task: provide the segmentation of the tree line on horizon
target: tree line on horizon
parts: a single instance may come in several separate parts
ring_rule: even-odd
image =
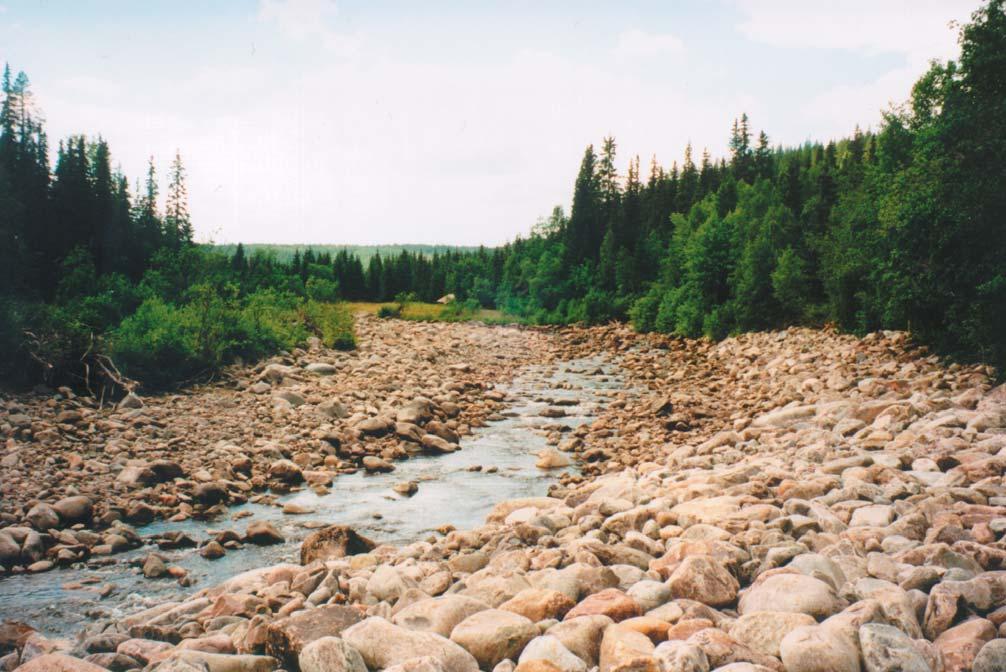
[[[363,260],[347,251],[298,251],[289,259],[238,245],[232,255],[192,244],[188,215],[158,213],[153,166],[144,187],[131,197],[126,179],[110,170],[107,144],[75,138],[63,142],[50,175],[41,123],[28,113],[26,77],[4,84],[4,120],[0,135],[0,227],[6,273],[0,306],[9,316],[0,334],[22,361],[45,360],[22,335],[53,332],[52,322],[25,316],[57,313],[81,334],[107,334],[111,354],[129,359],[145,348],[169,367],[173,357],[199,360],[189,370],[211,367],[233,356],[255,357],[292,343],[319,326],[301,314],[297,336],[277,333],[278,315],[263,316],[267,306],[286,305],[286,315],[339,300],[383,302],[407,295],[429,302],[451,292],[462,302],[494,308],[533,324],[630,320],[638,330],[717,338],[744,331],[830,323],[857,334],[880,329],[907,329],[937,352],[967,361],[987,361],[1006,371],[1006,22],[1003,0],[989,0],[961,30],[959,59],[932,65],[914,86],[910,100],[886,112],[877,131],[855,131],[850,137],[789,147],[774,146],[766,132],[754,132],[745,114],[730,129],[729,157],[715,158],[688,145],[682,162],[663,167],[653,158],[644,172],[637,156],[619,173],[614,137],[584,150],[569,214],[558,207],[529,233],[501,247],[427,254],[409,251]],[[212,349],[187,334],[210,330],[195,318],[211,302],[242,317],[238,331],[219,335]],[[156,368],[149,362],[133,371]]]

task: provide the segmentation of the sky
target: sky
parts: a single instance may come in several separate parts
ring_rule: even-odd
[[[52,141],[75,132],[105,137],[121,170],[133,179],[144,174],[148,157],[153,156],[163,179],[177,149],[186,165],[191,210],[198,240],[218,242],[386,244],[404,243],[499,244],[526,232],[556,204],[568,207],[584,147],[614,135],[621,172],[635,154],[645,167],[654,154],[663,166],[681,160],[687,142],[723,157],[733,119],[746,111],[756,132],[765,129],[774,145],[847,136],[856,126],[877,128],[883,110],[904,100],[930,60],[957,57],[957,28],[980,4],[975,0],[684,0],[607,2],[528,0],[502,2],[338,0],[215,0],[211,2],[104,0],[0,0],[0,59],[27,73]]]

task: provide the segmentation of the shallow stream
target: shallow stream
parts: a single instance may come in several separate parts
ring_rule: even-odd
[[[200,542],[227,528],[243,533],[250,520],[270,520],[285,537],[285,543],[266,547],[247,545],[216,560],[203,559],[194,549],[159,551],[152,544],[112,557],[109,566],[83,565],[32,575],[15,575],[0,579],[0,620],[13,619],[29,623],[50,636],[71,634],[92,618],[116,617],[209,587],[245,570],[286,561],[298,561],[300,541],[312,531],[305,523],[346,524],[379,543],[401,544],[423,539],[445,523],[462,530],[479,526],[495,503],[514,498],[544,495],[561,470],[543,471],[535,467],[538,452],[547,447],[544,426],[575,427],[593,420],[610,396],[624,388],[616,365],[600,356],[527,369],[505,388],[511,405],[500,414],[505,416],[461,439],[462,450],[442,456],[422,456],[398,462],[393,472],[373,475],[360,472],[335,478],[330,493],[320,497],[308,489],[280,497],[277,506],[252,503],[231,507],[227,515],[212,521],[156,522],[136,529],[144,537],[178,529]],[[164,554],[169,564],[184,567],[196,583],[184,589],[173,579],[146,579],[130,561],[154,551]],[[418,492],[410,498],[396,494],[391,486],[409,480],[419,482]],[[291,501],[314,511],[308,515],[283,515],[281,505]],[[567,415],[555,418],[540,415],[547,408],[561,408]],[[111,592],[102,597],[98,591],[111,584]],[[469,469],[477,465],[484,467],[480,472]]]

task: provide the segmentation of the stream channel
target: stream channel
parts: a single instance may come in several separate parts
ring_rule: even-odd
[[[461,450],[443,456],[421,456],[397,462],[395,471],[383,474],[358,473],[336,477],[330,493],[320,496],[306,489],[279,497],[276,506],[250,503],[231,507],[228,513],[214,520],[158,521],[135,529],[144,537],[181,530],[200,543],[227,528],[242,533],[251,520],[270,520],[283,535],[286,543],[261,547],[248,544],[215,560],[204,559],[192,548],[161,552],[151,544],[112,557],[116,562],[104,566],[83,564],[39,574],[23,574],[0,578],[0,620],[13,619],[28,623],[49,636],[70,635],[92,618],[114,618],[212,586],[246,570],[287,561],[298,562],[300,542],[312,531],[305,523],[346,524],[379,543],[404,544],[431,536],[434,529],[447,523],[463,530],[478,527],[495,504],[510,499],[544,495],[562,470],[543,471],[535,467],[538,452],[547,447],[544,427],[557,426],[572,428],[592,421],[613,395],[625,389],[617,365],[605,357],[598,356],[525,369],[508,385],[500,387],[507,392],[509,405],[500,416],[461,440]],[[185,568],[196,583],[184,589],[174,579],[145,579],[134,561],[155,550],[167,558],[167,563]],[[393,484],[411,480],[419,482],[418,492],[409,498],[393,492]],[[280,507],[290,501],[314,511],[306,515],[284,515]],[[566,416],[555,418],[541,416],[547,408],[562,408]],[[102,597],[98,591],[111,585],[110,592]],[[481,464],[481,472],[470,469]]]

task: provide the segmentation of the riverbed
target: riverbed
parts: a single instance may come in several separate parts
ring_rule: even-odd
[[[461,450],[443,456],[422,456],[398,462],[393,472],[382,474],[357,473],[336,478],[330,493],[320,496],[307,489],[279,497],[276,506],[252,503],[231,507],[227,515],[212,521],[156,522],[136,529],[145,538],[171,531],[182,531],[201,543],[225,528],[243,533],[249,521],[269,519],[284,536],[285,543],[262,547],[247,545],[215,560],[204,559],[193,549],[159,551],[152,544],[103,560],[112,564],[100,566],[99,561],[44,573],[15,575],[0,579],[0,620],[14,619],[29,623],[49,635],[68,635],[92,619],[114,618],[209,587],[248,569],[297,559],[301,540],[319,525],[346,524],[379,543],[401,544],[426,538],[445,523],[462,530],[480,525],[495,503],[515,498],[544,495],[562,470],[544,471],[536,468],[537,453],[548,446],[545,428],[570,430],[593,420],[611,397],[625,388],[616,363],[600,355],[547,366],[528,367],[503,389],[510,405],[496,418],[461,440]],[[184,568],[196,583],[184,588],[172,579],[145,579],[135,562],[154,550],[163,555],[169,564]],[[403,481],[417,481],[419,490],[412,496],[398,495],[391,487]],[[303,515],[284,515],[282,505],[291,502],[313,512]],[[563,417],[543,417],[545,409],[562,409]]]

